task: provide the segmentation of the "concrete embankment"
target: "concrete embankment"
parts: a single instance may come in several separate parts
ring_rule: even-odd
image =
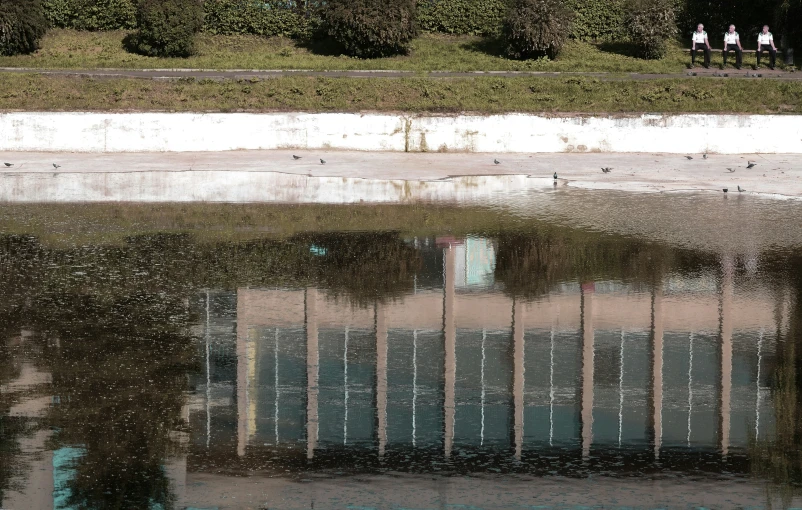
[[[451,154],[335,151],[273,151],[260,151],[141,153],[94,153],[4,152],[2,159],[15,165],[0,171],[0,202],[111,202],[120,201],[175,202],[354,203],[363,202],[406,203],[422,201],[459,202],[492,199],[534,190],[599,189],[644,192],[707,192],[720,194],[725,187],[735,194],[739,185],[747,190],[743,195],[802,198],[802,155],[710,155],[706,160],[697,154],[691,161],[677,154],[516,154],[498,155],[458,153]],[[758,165],[747,170],[747,160],[754,159]],[[601,167],[612,167],[611,173],[602,173]]]
[[[802,116],[752,115],[692,115],[582,116],[513,114],[484,116],[456,115],[369,114],[323,113],[209,114],[195,113],[93,113],[16,112],[0,114],[0,151],[140,152],[262,150],[281,149],[419,152],[534,153],[596,152],[607,153],[697,153],[738,154],[745,153],[780,154],[802,154]]]

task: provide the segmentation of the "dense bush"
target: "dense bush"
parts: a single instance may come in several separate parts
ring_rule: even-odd
[[[565,0],[564,5],[575,13],[572,37],[582,40],[599,40],[608,41],[620,39],[623,34],[625,9],[624,0]]]
[[[511,58],[524,59],[535,58],[545,56],[552,58],[556,57],[571,32],[573,13],[566,9],[561,0],[513,0],[504,22],[503,29],[503,35],[507,48],[507,53]]]
[[[627,10],[626,20],[625,24],[631,41],[634,45],[638,57],[649,59],[661,59],[667,52],[667,44],[677,33],[675,7],[673,0],[630,0]]]
[[[508,5],[506,0],[418,0],[417,13],[418,24],[422,30],[452,34],[489,35],[497,35],[500,31]]]
[[[42,6],[39,0],[0,0],[0,55],[11,55],[34,52],[37,48],[39,40],[47,30],[47,23]]]
[[[179,57],[187,57],[193,53],[195,35],[201,29],[203,22],[203,8],[199,0],[139,0],[137,7],[137,22],[139,29],[128,42],[129,47],[139,53],[150,56]]]
[[[328,35],[344,48],[345,53],[354,56],[364,58],[382,57],[407,53],[409,41],[417,35],[415,15],[416,0],[329,0],[323,10],[323,18]]]
[[[136,9],[134,0],[44,0],[45,14],[52,27],[71,28],[81,30],[97,31],[136,28]]]
[[[226,35],[241,34],[252,34],[264,36],[295,36],[303,32],[307,23],[307,18],[294,9],[287,7],[286,2],[276,3],[266,2],[262,0],[205,0],[204,5],[204,30],[209,33]]]

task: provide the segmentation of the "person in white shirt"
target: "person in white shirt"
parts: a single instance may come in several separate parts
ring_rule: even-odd
[[[757,57],[757,66],[760,66],[761,55],[763,51],[768,51],[770,56],[770,69],[774,70],[776,61],[776,48],[773,40],[773,36],[769,30],[768,25],[764,25],[761,32],[758,35],[758,43],[756,55]]]
[[[742,53],[743,49],[741,45],[738,33],[735,30],[735,25],[730,25],[728,31],[724,35],[723,63],[726,67],[726,62],[729,51],[734,51],[736,55],[736,69],[740,69],[742,62]]]
[[[695,66],[696,51],[701,49],[704,53],[704,67],[708,68],[710,64],[710,60],[711,48],[709,43],[707,34],[704,30],[704,24],[698,24],[697,29],[692,35],[691,58],[691,65]]]

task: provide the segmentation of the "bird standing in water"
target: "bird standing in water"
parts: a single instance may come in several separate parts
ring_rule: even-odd
[[[498,165],[498,164],[502,163],[497,159],[494,159],[494,164]]]
[[[555,171],[552,178],[556,181],[558,179],[558,175]]]
[[[11,167],[15,165],[12,163],[6,163],[8,162],[4,163],[5,167]]]
[[[745,168],[749,169],[754,168],[752,167],[756,166],[756,163],[752,161],[748,161],[747,167]]]
[[[747,191],[739,186],[741,185],[738,185],[737,188],[738,192],[742,192]]]
[[[293,155],[292,156],[294,160],[298,160],[302,158],[301,156]]]
[[[610,173],[612,169],[611,167],[602,167],[603,174],[604,173]]]
[[[321,164],[325,165],[326,163],[326,161],[325,160],[321,158],[320,161]]]
[[[57,169],[61,167],[61,165],[54,163],[53,162],[53,166],[56,170]]]

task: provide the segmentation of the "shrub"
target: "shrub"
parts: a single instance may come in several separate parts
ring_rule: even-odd
[[[134,0],[44,0],[45,15],[52,26],[63,28],[72,28],[80,30],[98,31],[124,29],[133,29],[136,25],[136,8]]]
[[[571,33],[573,14],[566,8],[560,0],[513,0],[504,22],[503,29],[503,37],[507,47],[507,53],[511,58],[522,59],[538,58],[544,56],[554,59],[560,51],[565,41]]]
[[[203,21],[203,8],[199,0],[139,0],[137,7],[137,22],[139,29],[127,43],[136,52],[150,56],[179,57],[188,57],[193,53],[195,35],[201,29]]]
[[[417,35],[415,15],[415,0],[329,0],[323,10],[323,18],[328,35],[343,47],[346,54],[362,58],[373,58],[407,53],[409,41]]]
[[[667,52],[667,42],[677,34],[675,6],[673,0],[630,0],[628,7],[625,24],[637,55],[642,58],[649,59],[661,59]]]
[[[47,23],[42,6],[39,0],[0,0],[0,55],[13,55],[32,52],[37,49],[39,40],[47,30]]]
[[[507,8],[507,0],[419,0],[417,7],[417,18],[419,27],[425,31],[464,35],[498,35],[500,31]]]
[[[225,35],[240,34],[251,34],[265,36],[293,36],[301,32],[305,21],[303,17],[293,9],[287,7],[285,1],[281,4],[274,4],[260,0],[205,0],[204,5],[204,30],[209,33]]]

